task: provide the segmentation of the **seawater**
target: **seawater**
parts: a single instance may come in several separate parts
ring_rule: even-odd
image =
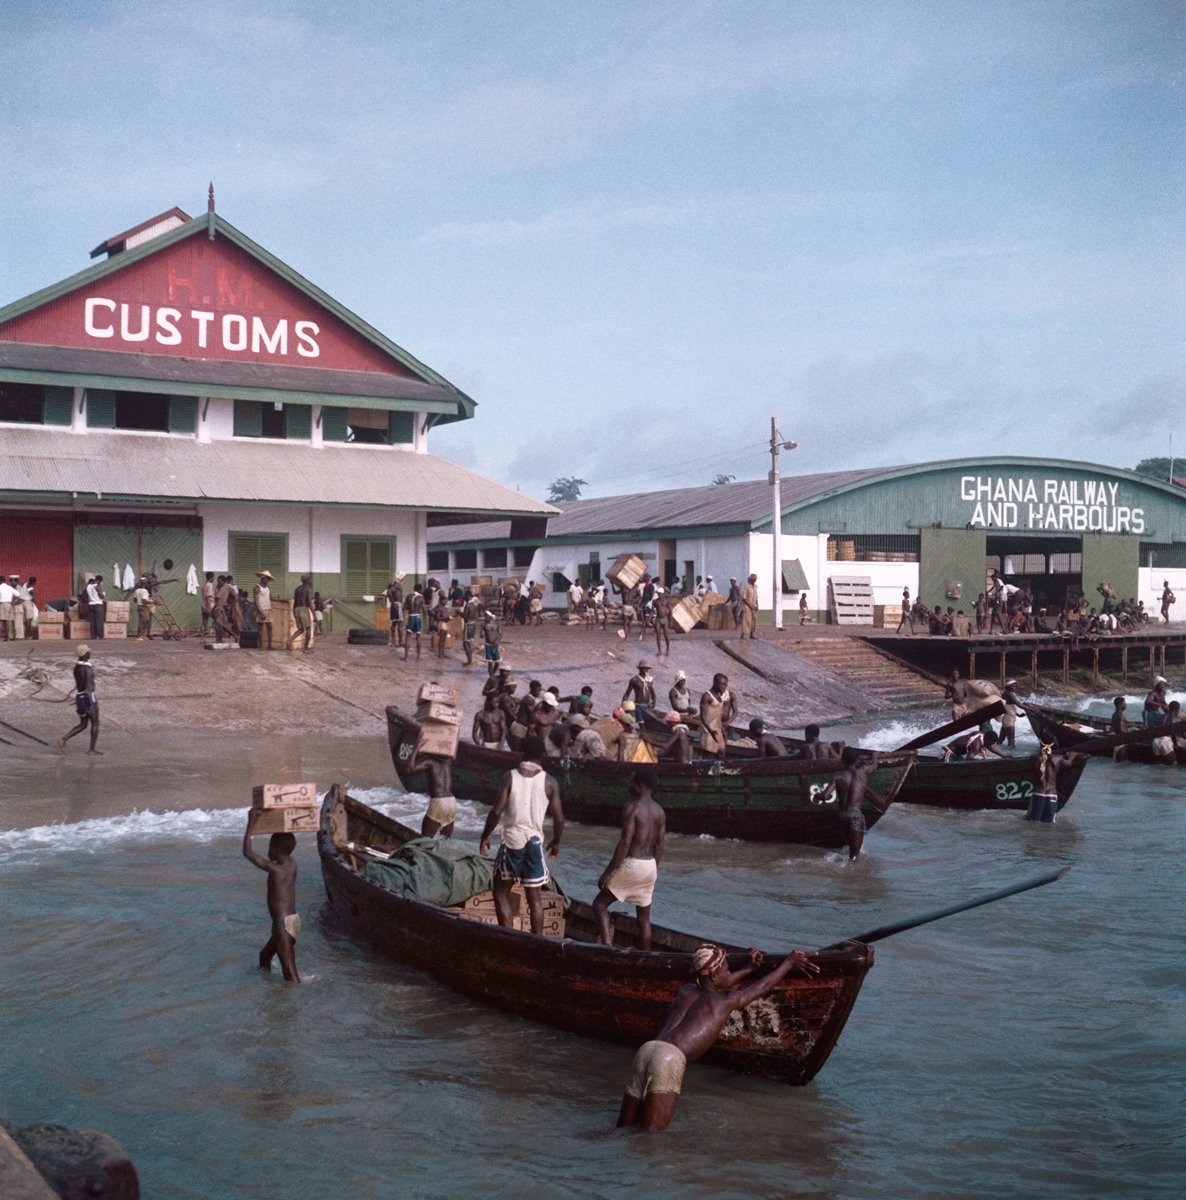
[[[865,857],[850,866],[841,853],[675,836],[669,838],[653,915],[661,924],[774,950],[820,945],[1067,865],[1063,881],[879,942],[875,962],[839,1044],[813,1085],[797,1089],[694,1064],[672,1129],[656,1137],[613,1130],[630,1049],[582,1039],[488,1010],[346,938],[327,911],[312,839],[298,847],[302,987],[289,986],[254,965],[268,932],[262,875],[241,858],[242,810],[163,811],[0,833],[0,1113],[14,1123],[57,1122],[106,1130],[137,1160],[146,1198],[590,1197],[1141,1197],[1180,1196],[1186,1168],[1183,776],[1173,769],[1093,761],[1056,826],[1032,826],[1019,814],[959,813],[898,805],[868,834]],[[614,845],[613,831],[571,825],[556,870],[568,890],[589,897]],[[829,733],[895,746],[943,717],[941,713]],[[362,797],[415,824],[425,801],[389,788],[364,790]],[[475,842],[486,810],[463,803],[458,835]]]

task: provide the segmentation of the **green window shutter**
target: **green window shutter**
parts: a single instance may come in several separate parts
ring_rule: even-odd
[[[70,425],[72,417],[73,389],[68,387],[45,386],[44,393],[43,423],[50,425]]]
[[[285,404],[286,432],[287,438],[299,440],[309,440],[311,436],[312,416],[312,409],[306,405],[291,405]]]
[[[110,390],[87,388],[86,393],[87,425],[94,428],[114,428],[116,420],[116,401],[115,392]]]
[[[392,579],[393,547],[390,539],[343,539],[344,581],[347,599],[357,600],[366,595],[378,595],[388,586]]]
[[[233,437],[261,437],[263,415],[261,403],[257,401],[248,401],[235,399],[234,404]]]
[[[326,406],[322,408],[322,436],[324,441],[335,442],[345,442],[347,434],[347,412],[346,408]]]
[[[169,399],[169,412],[168,423],[170,432],[185,433],[192,433],[196,431],[197,417],[197,398],[192,396],[171,395]]]
[[[229,552],[230,572],[235,578],[236,583],[249,594],[256,581],[255,573],[266,569],[272,572],[275,579],[274,587],[281,590],[286,586],[287,560],[287,542],[284,534],[231,534]]]
[[[394,445],[414,442],[415,414],[408,412],[390,412],[389,417],[389,444]]]

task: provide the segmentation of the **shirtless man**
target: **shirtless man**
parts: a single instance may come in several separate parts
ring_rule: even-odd
[[[1053,745],[1043,743],[1037,757],[1035,790],[1031,798],[1026,820],[1044,823],[1055,823],[1059,804],[1057,781],[1062,770],[1086,756],[1076,752],[1057,750]]]
[[[914,632],[914,625],[913,608],[910,596],[910,592],[908,586],[903,588],[902,597],[902,613],[896,633],[900,634],[904,624],[908,624],[910,635],[913,636]]]
[[[1168,681],[1163,677],[1157,676],[1154,681],[1153,686],[1145,698],[1143,709],[1143,723],[1146,728],[1162,724],[1165,720],[1167,701],[1166,690]]]
[[[967,687],[958,670],[952,670],[951,679],[946,686],[944,698],[951,701],[951,720],[955,721],[967,714]]]
[[[497,695],[491,691],[485,698],[483,708],[475,714],[471,735],[471,740],[477,745],[490,749],[502,749],[507,727],[505,715],[500,705]]]
[[[473,653],[478,634],[478,622],[481,615],[481,602],[473,593],[472,589],[466,589],[464,602],[462,610],[463,628],[462,647],[465,657],[467,666],[472,665],[473,661]]]
[[[670,598],[665,588],[657,587],[653,605],[653,615],[656,638],[657,656],[665,655],[669,657],[670,653],[669,631],[671,624],[671,607]]]
[[[838,802],[838,814],[842,821],[849,852],[849,861],[855,861],[861,851],[867,827],[861,805],[867,788],[869,777],[879,764],[879,757],[876,752],[870,752],[868,758],[862,758],[861,753],[854,747],[846,747],[841,757],[842,768],[837,771],[819,799],[822,804],[834,793]]]
[[[295,895],[297,867],[290,857],[297,843],[292,833],[274,833],[269,840],[268,857],[264,858],[253,850],[251,841],[257,814],[264,810],[251,809],[249,813],[242,849],[245,857],[254,865],[268,874],[267,889],[267,904],[272,923],[271,935],[259,954],[259,966],[269,971],[273,957],[279,956],[284,979],[291,982],[300,982],[295,956],[295,940],[301,929],[300,917],[296,914]]]
[[[389,629],[389,646],[401,647],[404,643],[405,637],[404,604],[404,594],[401,580],[394,579],[386,590],[389,609],[390,624]]]
[[[944,746],[942,753],[942,761],[981,759],[988,759],[989,752],[1003,758],[1010,757],[997,748],[998,736],[994,731],[981,732],[977,730],[961,736]]]
[[[638,927],[638,950],[650,950],[652,943],[650,910],[666,828],[664,811],[652,796],[659,780],[653,767],[644,765],[633,770],[629,783],[629,799],[623,810],[621,835],[610,861],[598,881],[599,891],[593,903],[601,944],[613,945],[609,908],[614,901],[635,905]]]
[[[1170,620],[1169,611],[1171,606],[1177,601],[1171,589],[1168,580],[1163,580],[1163,591],[1161,597],[1161,614],[1165,622],[1168,624]]]
[[[819,974],[819,967],[801,950],[792,951],[771,973],[754,978],[763,958],[758,950],[750,950],[749,963],[738,971],[730,971],[724,949],[707,943],[693,952],[691,970],[694,980],[681,986],[661,1030],[636,1053],[617,1122],[618,1126],[640,1126],[643,1130],[658,1132],[666,1129],[675,1113],[687,1063],[699,1059],[711,1048],[731,1015],[771,992],[793,968],[809,976]]]
[[[699,706],[699,715],[701,726],[700,748],[703,753],[723,760],[726,755],[727,739],[725,731],[737,713],[736,702],[728,690],[728,677],[722,673],[714,674],[712,688],[702,694]]]
[[[759,757],[787,757],[787,749],[781,740],[772,734],[766,732],[764,718],[756,717],[750,721],[749,726],[750,735],[755,740]]]
[[[805,727],[805,743],[801,756],[806,759],[834,759],[839,757],[843,749],[843,743],[840,743],[841,751],[837,753],[832,743],[820,741],[821,730],[817,724],[811,724]]]
[[[531,712],[527,727],[528,735],[534,735],[542,739],[546,740],[558,723],[559,708],[555,695],[550,691],[540,693],[538,702]]]
[[[445,757],[421,753],[417,747],[408,761],[407,766],[410,771],[424,770],[430,803],[422,822],[421,837],[434,837],[439,831],[444,838],[452,838],[456,813],[456,803],[451,784],[452,759]]]
[[[484,657],[487,664],[488,675],[492,676],[496,673],[501,657],[501,625],[493,613],[487,611],[485,621],[482,626],[481,631],[484,644]]]
[[[405,605],[406,617],[406,630],[404,640],[404,661],[408,659],[410,647],[414,636],[415,642],[416,657],[419,661],[421,654],[421,637],[425,624],[427,610],[427,603],[419,585],[415,585]]]
[[[630,679],[622,696],[623,705],[627,700],[634,700],[636,719],[641,723],[646,713],[656,706],[656,695],[651,665],[644,659],[637,664],[637,673]]]
[[[1006,679],[1002,695],[1005,706],[1001,719],[1000,741],[1012,749],[1016,748],[1016,729],[1017,717],[1025,715],[1015,691],[1016,685],[1016,679]]]
[[[490,836],[501,821],[502,843],[495,861],[493,891],[498,925],[511,928],[513,921],[511,895],[515,882],[521,883],[527,902],[533,934],[543,935],[542,887],[549,879],[543,851],[543,821],[548,814],[552,822],[552,839],[547,848],[547,857],[556,858],[565,826],[557,782],[542,767],[547,750],[539,738],[529,736],[524,742],[524,760],[504,775],[499,794],[488,816],[481,836],[479,851],[482,856],[488,855]]]
[[[1129,730],[1131,726],[1126,717],[1127,700],[1122,694],[1114,698],[1114,711],[1110,720],[1109,729],[1112,734],[1120,734]]]

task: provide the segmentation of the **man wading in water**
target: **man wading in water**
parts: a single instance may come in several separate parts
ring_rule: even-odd
[[[692,973],[695,981],[682,984],[660,1032],[637,1051],[617,1121],[618,1126],[638,1126],[647,1131],[662,1131],[667,1127],[675,1113],[687,1063],[701,1058],[713,1045],[732,1013],[769,994],[792,969],[798,968],[804,975],[817,975],[820,967],[801,950],[792,951],[774,970],[755,980],[753,975],[763,960],[760,951],[750,950],[750,964],[735,972],[729,970],[724,949],[705,943],[692,954]]]

